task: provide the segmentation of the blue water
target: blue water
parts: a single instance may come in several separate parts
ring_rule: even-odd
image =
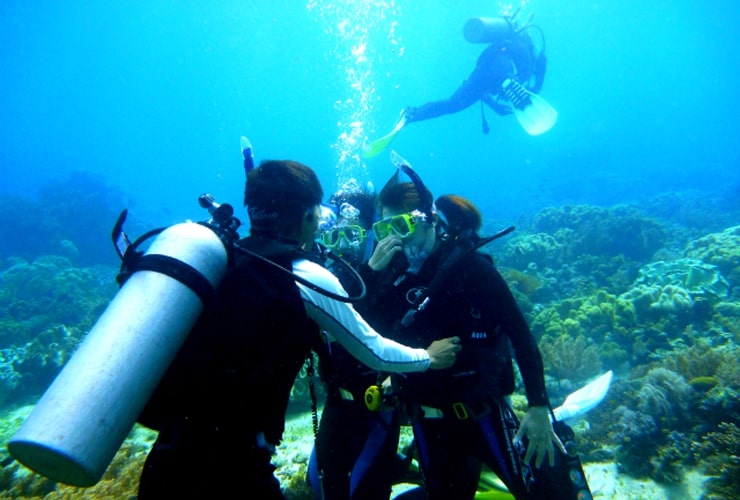
[[[127,196],[128,204],[158,225],[201,216],[195,200],[203,191],[240,206],[243,184],[238,137],[246,134],[253,141],[256,158],[293,158],[316,168],[328,193],[349,176],[364,177],[380,186],[393,171],[386,154],[365,162],[357,158],[363,139],[380,137],[392,127],[402,107],[448,96],[470,72],[482,47],[465,42],[461,27],[469,17],[498,14],[496,1],[444,1],[426,5],[408,1],[153,1],[10,1],[0,5],[0,190],[33,196],[47,180],[78,170],[99,174]],[[423,176],[435,194],[457,192],[474,198],[487,216],[513,220],[547,206],[569,203],[610,204],[638,200],[663,192],[699,188],[712,197],[738,187],[738,151],[735,145],[740,104],[735,92],[740,82],[737,25],[740,9],[735,1],[619,2],[539,0],[525,6],[546,34],[549,67],[542,94],[560,112],[557,127],[541,137],[528,137],[512,117],[501,118],[488,111],[491,134],[481,134],[480,107],[406,128],[393,145]]]
[[[112,279],[117,259],[110,242],[110,230],[120,209],[129,208],[132,237],[152,228],[207,216],[196,200],[205,191],[237,207],[237,215],[246,220],[241,204],[244,180],[239,136],[249,136],[257,159],[296,159],[316,169],[328,195],[350,177],[381,187],[394,170],[387,153],[363,162],[362,145],[389,132],[403,108],[448,97],[469,74],[484,46],[466,43],[461,28],[470,17],[498,15],[499,2],[478,0],[338,0],[142,1],[7,0],[0,3],[0,274],[4,280],[0,307],[0,404],[21,402],[8,353],[49,353],[62,337],[61,351],[68,355],[116,289]],[[529,137],[514,119],[486,112],[491,132],[482,134],[479,105],[453,115],[407,126],[391,146],[414,166],[434,194],[456,193],[470,197],[483,211],[486,233],[514,224],[527,234],[527,221],[544,208],[575,204],[645,208],[648,216],[657,216],[668,234],[656,260],[675,260],[689,241],[740,224],[739,98],[740,78],[740,5],[737,1],[533,0],[523,10],[545,33],[549,66],[541,95],[559,111],[558,124],[543,136]],[[717,356],[733,356],[737,327],[737,272],[731,247],[718,261],[736,289],[713,317],[664,314],[633,329],[640,340],[669,349],[702,338]],[[587,283],[599,279],[616,295],[626,292],[644,261],[625,262],[609,275],[620,251],[596,240],[597,253],[562,262],[548,254],[538,269],[552,278],[550,303],[569,295],[586,299],[594,293]],[[689,429],[661,428],[662,445],[707,442],[701,460],[708,463],[718,419],[736,422],[736,379],[718,371],[682,374],[704,380],[714,377],[729,390],[715,401],[702,392],[690,405],[693,424],[715,412],[717,422]],[[636,400],[627,383],[636,384],[655,358],[639,352],[641,343],[623,347],[634,356],[618,375],[626,384],[611,391],[615,401],[593,425],[622,422],[613,407],[620,403],[634,409]],[[24,382],[23,391],[41,392],[59,368],[46,364],[38,377]],[[619,229],[620,243],[630,239],[631,215],[616,214],[600,227]],[[583,226],[573,228],[615,244],[592,226],[594,214],[611,212],[586,209]],[[662,453],[652,436],[645,440],[645,464]],[[0,488],[25,489],[23,476],[5,475]],[[697,246],[724,252],[729,233]],[[21,373],[34,373],[37,356],[29,354]],[[585,273],[582,280],[567,273],[569,264]],[[590,248],[578,233],[574,249]],[[546,225],[557,213],[545,217],[545,233],[562,229]],[[94,270],[86,266],[102,263],[110,267]],[[652,250],[649,240],[634,246]],[[131,462],[134,476],[142,465]],[[495,257],[508,257],[500,246]]]

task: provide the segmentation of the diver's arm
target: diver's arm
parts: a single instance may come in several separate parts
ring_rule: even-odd
[[[329,298],[301,284],[297,283],[309,317],[318,323],[322,330],[326,331],[332,339],[338,341],[356,358],[374,370],[390,372],[406,372],[423,371],[430,367],[431,361],[429,352],[424,349],[411,348],[381,336],[356,312],[352,305]],[[307,260],[298,260],[293,263],[293,271],[298,275],[331,292],[342,295],[347,295],[336,277],[323,267]]]
[[[522,377],[529,406],[548,406],[549,402],[545,386],[543,361],[535,339],[507,283],[495,267],[483,256],[475,254],[476,263],[475,272],[471,273],[472,278],[481,293],[490,298],[489,302],[495,322],[510,340],[518,367]]]

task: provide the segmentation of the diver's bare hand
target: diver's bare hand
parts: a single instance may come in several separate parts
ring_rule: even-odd
[[[528,439],[528,442],[524,460],[525,463],[529,463],[533,456],[535,459],[535,467],[539,469],[544,459],[548,457],[548,463],[551,467],[554,466],[555,453],[553,444],[557,445],[561,452],[566,453],[565,448],[555,432],[549,417],[549,412],[547,406],[534,406],[529,408],[521,422],[519,429],[514,438],[514,442],[518,442],[522,440],[525,435]]]
[[[390,235],[380,241],[379,241],[368,262],[368,266],[374,271],[381,271],[387,267],[394,255],[403,249],[402,241],[401,238],[394,234],[390,234]]]
[[[428,352],[430,359],[430,369],[442,369],[450,367],[455,362],[457,353],[461,350],[460,339],[459,337],[451,337],[432,342],[426,350]]]

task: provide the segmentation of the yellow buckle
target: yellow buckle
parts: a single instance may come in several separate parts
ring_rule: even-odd
[[[469,414],[465,406],[462,402],[457,402],[452,404],[452,408],[454,413],[459,420],[465,420],[469,418]]]

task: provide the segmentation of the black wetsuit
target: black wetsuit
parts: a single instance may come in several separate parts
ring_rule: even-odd
[[[544,53],[535,56],[535,49],[529,38],[513,42],[509,41],[489,45],[479,56],[475,69],[449,99],[430,102],[418,107],[406,108],[406,123],[426,120],[463,110],[481,100],[499,114],[507,114],[512,112],[501,92],[502,83],[508,78],[515,79],[531,92],[538,93],[543,83],[546,66],[546,59]]]
[[[307,318],[305,307],[292,277],[258,260],[235,253],[235,261],[218,288],[218,300],[203,315],[181,349],[140,418],[142,423],[159,431],[159,436],[147,459],[141,478],[138,498],[238,498],[283,499],[271,460],[272,449],[281,439],[291,387],[310,350],[322,348],[318,325]],[[247,248],[265,255],[290,270],[294,254],[283,247],[271,250],[251,237],[240,242]]]
[[[424,312],[417,314],[410,326],[403,326],[401,321],[411,307],[417,294],[425,291],[450,250],[443,247],[428,258],[417,275],[404,275],[405,257],[399,255],[384,272],[364,272],[369,292],[361,312],[375,328],[408,345],[428,345],[432,340],[455,335],[461,337],[462,349],[454,365],[448,369],[393,376],[394,388],[410,410],[425,486],[431,499],[472,498],[477,488],[482,462],[496,472],[517,498],[527,498],[532,477],[530,468],[522,463],[523,447],[511,442],[519,424],[505,398],[514,391],[512,351],[523,378],[528,401],[531,406],[549,404],[545,389],[542,360],[536,342],[507,285],[488,257],[479,253],[470,253],[458,262],[437,293],[431,296]]]

